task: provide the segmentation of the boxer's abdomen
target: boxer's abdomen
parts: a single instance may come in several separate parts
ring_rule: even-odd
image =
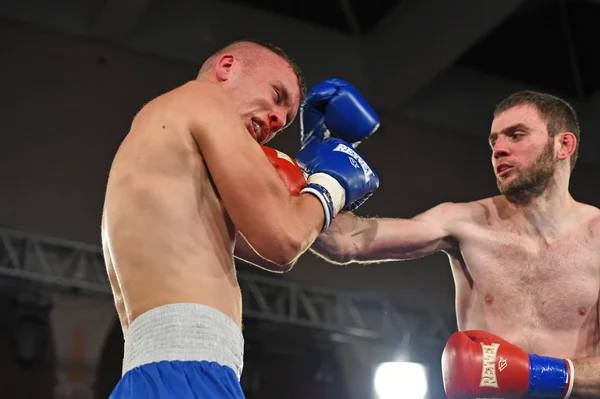
[[[209,180],[206,168],[191,138],[178,131],[167,132],[162,131],[130,134],[121,147],[114,162],[107,187],[103,227],[103,239],[106,253],[110,254],[108,267],[114,271],[113,292],[122,296],[125,314],[120,315],[124,328],[143,312],[169,303],[199,303],[210,306],[230,316],[237,324],[241,326],[241,296],[235,273],[233,253],[234,228]]]

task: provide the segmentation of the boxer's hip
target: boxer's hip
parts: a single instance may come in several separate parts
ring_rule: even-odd
[[[222,312],[205,305],[189,303],[180,303],[161,306],[146,312],[135,319],[131,324],[125,340],[122,378],[110,398],[148,397],[168,397],[244,398],[239,382],[243,366],[243,354],[244,342],[241,330],[233,320]]]

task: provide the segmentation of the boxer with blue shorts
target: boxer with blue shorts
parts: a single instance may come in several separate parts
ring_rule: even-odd
[[[242,371],[244,341],[241,331],[231,318],[212,308],[200,304],[183,303],[160,306],[141,315],[131,324],[124,348],[123,377],[111,395],[110,399],[133,398],[228,398],[235,399],[245,397],[238,382]]]
[[[263,145],[291,123],[297,113],[305,91],[300,70],[279,48],[251,41],[237,41],[216,52],[203,64],[197,79],[160,96],[146,104],[136,116],[111,165],[102,218],[102,242],[107,270],[125,341],[122,377],[111,395],[112,399],[131,398],[244,398],[240,378],[243,363],[242,300],[235,267],[235,256],[268,271],[280,273],[291,269],[299,257],[342,209],[355,209],[378,188],[378,177],[350,143],[334,138],[306,145],[298,155],[304,170],[289,156]],[[324,117],[315,122],[325,126],[328,114],[347,119],[354,131],[372,132],[378,125],[378,119],[356,91],[345,83],[321,98],[318,105]]]

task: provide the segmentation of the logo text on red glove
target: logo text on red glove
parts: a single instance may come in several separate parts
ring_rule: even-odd
[[[286,154],[281,152],[277,150],[275,150],[277,153],[278,158],[284,159],[285,160],[292,164],[294,164],[294,162],[291,158],[291,157]]]
[[[498,349],[500,345],[496,343],[489,345],[484,345],[482,342],[481,344],[483,356],[482,361],[482,373],[480,382],[479,387],[486,387],[499,388],[496,373],[496,361]]]
[[[501,357],[500,356],[500,360],[498,365],[498,369],[501,373],[507,366],[507,360],[505,358]]]

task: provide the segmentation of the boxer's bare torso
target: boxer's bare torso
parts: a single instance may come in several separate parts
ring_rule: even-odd
[[[186,302],[205,304],[223,312],[232,318],[237,324],[241,325],[241,295],[234,266],[233,253],[235,229],[216,192],[200,152],[188,129],[181,125],[175,115],[169,122],[133,124],[130,132],[118,150],[111,169],[107,186],[102,225],[102,239],[107,269],[124,334],[135,318],[146,311],[165,304]],[[153,113],[151,108],[145,113]]]
[[[448,252],[456,285],[456,311],[460,330],[480,329],[496,334],[529,352],[548,356],[578,358],[600,354],[599,313],[598,305],[600,289],[600,211],[593,207],[576,202],[570,214],[552,229],[546,231],[546,236],[532,230],[508,205],[504,197],[496,197],[465,204],[452,204],[457,210],[458,219],[453,225],[453,238],[457,241]]]

